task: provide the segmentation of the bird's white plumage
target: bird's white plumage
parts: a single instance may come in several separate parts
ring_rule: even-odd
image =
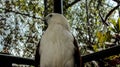
[[[69,25],[66,18],[62,15],[60,14],[52,13],[52,17],[49,16],[49,14],[46,18],[46,19],[48,23],[48,27],[43,36],[42,37],[40,44],[40,51],[39,49],[40,57],[40,67],[74,67],[74,56],[73,58],[74,52],[74,47],[73,43],[74,39],[70,31]]]

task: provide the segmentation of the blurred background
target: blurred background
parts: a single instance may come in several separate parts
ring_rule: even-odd
[[[120,7],[118,6],[120,3],[120,1],[118,0],[63,0],[63,14],[68,20],[71,27],[71,31],[73,34],[78,40],[81,54],[83,55],[87,55],[91,53],[97,52],[120,44]],[[42,35],[45,30],[46,26],[42,20],[41,22],[41,18],[45,17],[48,14],[53,12],[53,4],[54,6],[53,0],[0,0],[0,53],[4,54],[8,54],[21,57],[34,59],[34,58],[36,47],[41,38]],[[114,55],[104,59],[103,58],[100,62],[104,63],[104,66],[107,67],[119,67],[120,61],[120,55]],[[86,63],[86,67],[99,67],[99,62],[91,61],[93,62]]]

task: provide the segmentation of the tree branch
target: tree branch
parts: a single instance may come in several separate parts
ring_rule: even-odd
[[[113,55],[117,55],[120,54],[120,46],[117,46],[104,50],[94,53],[88,55],[82,56],[82,63],[84,63],[89,62],[93,60],[97,60],[105,58]]]
[[[99,15],[101,19],[103,24],[107,26],[109,26],[108,22],[107,24],[106,22],[102,16],[101,15],[99,11]]]
[[[88,9],[89,11],[88,4],[88,0],[85,0],[86,4],[85,2],[86,15],[86,22],[88,27],[87,28],[87,33],[89,37],[88,36],[88,40],[87,44],[88,42],[88,46],[90,49],[92,45],[91,44],[91,37],[90,33],[91,35],[90,26],[89,17],[89,13]]]
[[[108,14],[107,14],[105,18],[105,23],[108,18],[113,12],[114,11],[120,6],[120,5],[117,5],[117,6],[110,10]]]
[[[112,0],[118,3],[120,3],[120,0]]]
[[[16,63],[17,64],[35,65],[35,61],[33,59],[23,58],[22,57],[16,57],[11,55],[7,55],[7,54],[0,54],[0,60],[2,60],[2,63],[4,61],[5,63]],[[8,61],[8,59],[10,60]],[[2,65],[4,65],[3,63]],[[0,63],[1,64],[1,63]]]
[[[106,15],[105,20],[101,15],[99,11],[99,15],[103,23],[104,24],[108,26],[110,25],[106,22],[108,18],[113,12],[114,11],[118,8],[119,8],[120,5],[118,4],[117,6],[110,10],[108,14]]]
[[[81,0],[76,0],[70,4],[68,4],[65,8],[67,9],[73,5],[80,1]]]

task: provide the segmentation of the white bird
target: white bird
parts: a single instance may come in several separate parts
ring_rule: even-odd
[[[51,13],[45,17],[46,22],[48,23],[48,27],[43,35],[39,44],[38,45],[35,58],[36,63],[36,67],[80,67],[81,60],[80,59],[80,54],[78,46],[76,39],[75,39],[70,31],[70,27],[68,22],[66,18],[61,14],[55,13]]]

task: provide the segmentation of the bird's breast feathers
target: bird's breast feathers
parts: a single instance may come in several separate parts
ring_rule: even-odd
[[[42,37],[40,45],[41,45],[40,48],[41,61],[40,61],[42,65],[56,65],[56,67],[58,66],[61,67],[59,66],[64,67],[62,66],[60,65],[62,64],[67,66],[68,65],[72,65],[67,67],[71,67],[72,66],[74,61],[73,62],[74,58],[73,60],[74,47],[73,42],[74,39],[72,35],[69,30],[63,29],[65,28],[59,25],[54,25],[58,27],[51,27],[51,30],[49,26],[48,28]],[[64,63],[63,61],[64,59]]]

